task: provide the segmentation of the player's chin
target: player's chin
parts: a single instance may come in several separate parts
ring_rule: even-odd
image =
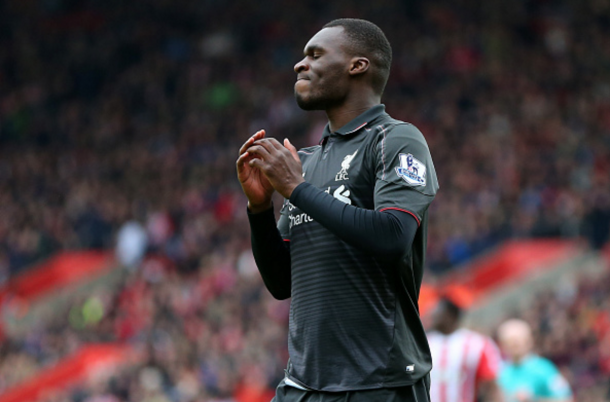
[[[321,110],[318,104],[309,97],[306,95],[300,92],[295,89],[295,98],[297,103],[300,108],[306,111],[319,110]]]

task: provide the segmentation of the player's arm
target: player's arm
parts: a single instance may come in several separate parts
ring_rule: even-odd
[[[550,361],[546,361],[543,367],[546,371],[542,377],[543,379],[541,386],[542,392],[541,398],[538,400],[548,402],[573,402],[573,395],[569,384],[567,381],[557,368]]]
[[[422,134],[413,126],[409,124],[400,124],[383,128],[376,149],[376,180],[374,196],[375,209],[379,211],[401,211],[412,216],[419,224],[425,217],[428,207],[435,197],[438,187],[436,175],[428,147]]]
[[[327,193],[304,181],[300,161],[295,148],[286,139],[283,146],[276,139],[270,138],[256,141],[247,151],[256,156],[251,165],[263,172],[275,189],[292,203],[344,241],[381,258],[394,259],[401,258],[410,248],[419,224],[412,216],[401,211],[394,210],[383,212],[364,209],[343,203]]]
[[[251,241],[253,254],[260,273],[267,288],[274,298],[281,300],[291,297],[291,266],[289,241],[283,238],[276,224],[273,208],[269,208],[268,210],[257,213],[248,212],[248,216],[251,230]],[[285,218],[282,214],[278,227],[284,225]]]
[[[477,384],[477,392],[483,397],[482,400],[492,402],[503,402],[505,401],[503,393],[497,382],[497,378],[499,374],[501,362],[501,355],[499,349],[491,339],[486,338],[485,342],[475,375]]]
[[[399,211],[391,210],[384,212],[370,210],[346,204],[327,193],[308,183],[304,182],[295,188],[290,198],[291,203],[298,207],[342,240],[353,246],[366,251],[380,258],[393,259],[401,258],[411,247],[418,225],[417,221],[409,214]]]
[[[490,402],[505,402],[505,400],[502,392],[496,381],[497,380],[490,380],[486,381],[482,381],[479,385],[478,390],[479,388],[479,393],[482,397],[481,401]]]
[[[254,157],[247,151],[256,140],[264,138],[265,134],[264,130],[260,130],[246,141],[239,150],[239,155],[236,165],[238,178],[248,201],[248,214],[251,230],[251,237],[253,253],[259,270],[266,286],[273,296],[278,299],[290,298],[291,290],[290,254],[288,245],[283,240],[276,226],[271,200],[274,190],[271,184],[261,171],[250,163]]]

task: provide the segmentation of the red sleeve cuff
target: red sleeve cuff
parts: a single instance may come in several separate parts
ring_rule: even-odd
[[[387,207],[382,209],[378,212],[382,212],[388,210],[395,210],[407,213],[411,215],[416,221],[419,227],[421,224],[420,219],[413,213],[407,210],[395,207]]]

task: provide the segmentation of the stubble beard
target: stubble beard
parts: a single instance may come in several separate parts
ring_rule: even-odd
[[[337,106],[343,102],[343,98],[336,96],[338,92],[333,88],[329,88],[324,91],[312,94],[308,97],[304,97],[295,90],[295,98],[298,105],[302,110],[309,111],[321,110],[325,111]]]
[[[305,98],[297,92],[295,90],[295,98],[298,105],[302,110],[309,111],[320,110],[324,110],[324,101],[318,98],[309,96],[309,99]]]

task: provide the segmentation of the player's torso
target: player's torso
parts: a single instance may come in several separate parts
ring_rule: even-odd
[[[537,393],[536,377],[537,373],[530,370],[531,367],[527,367],[511,365],[504,369],[499,379],[499,382],[506,396],[507,402],[517,402],[520,397],[525,397],[529,400],[535,400]]]
[[[520,364],[507,363],[502,372],[499,378],[499,383],[504,391],[507,401],[505,402],[517,402],[523,398],[534,401],[545,397],[544,383],[555,374],[548,369],[549,363],[538,356],[533,355],[528,357]]]
[[[290,374],[310,384],[333,384],[334,390],[360,386],[377,387],[393,376],[388,376],[389,350],[393,347],[396,312],[397,268],[389,270],[387,265],[359,249],[351,246],[290,203],[286,203],[283,212],[288,215],[291,255],[292,287],[289,348],[291,357]],[[305,180],[344,203],[368,209],[374,209],[374,194],[376,167],[376,129],[364,129],[354,135],[331,136],[324,146],[317,146],[299,151]],[[396,366],[397,375],[408,378],[405,369],[409,362],[400,361]]]
[[[431,372],[431,402],[471,402],[475,401],[476,373],[485,344],[485,339],[478,333],[464,329],[461,329],[448,336],[435,332],[430,333],[428,338],[434,366]]]
[[[375,182],[375,143],[375,135],[367,129],[354,136],[330,136],[325,145],[300,151],[303,161],[303,170],[305,180],[332,195],[336,198],[345,203],[368,209],[373,209],[374,205],[373,195]]]

